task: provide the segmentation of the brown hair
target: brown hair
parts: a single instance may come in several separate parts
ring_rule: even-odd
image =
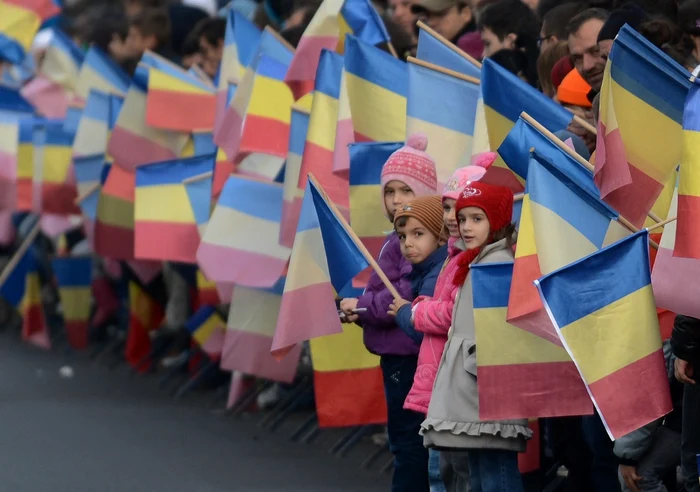
[[[555,64],[561,59],[569,55],[568,41],[560,41],[555,44],[541,53],[537,61],[537,68],[539,84],[542,92],[548,97],[553,98],[556,93],[556,89],[552,80],[552,70]]]
[[[512,223],[499,230],[494,232],[492,236],[492,243],[498,242],[503,239],[506,239],[506,244],[508,249],[512,250],[514,245],[516,241],[516,226]]]
[[[169,16],[167,10],[160,8],[155,8],[151,9],[146,9],[132,18],[130,22],[130,26],[138,30],[143,37],[151,36],[155,36],[158,48],[168,46],[170,42],[171,29]]]

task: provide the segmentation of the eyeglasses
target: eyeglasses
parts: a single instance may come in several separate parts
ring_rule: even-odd
[[[554,37],[554,35],[549,35],[537,39],[537,45],[538,49],[541,49],[543,43]]]

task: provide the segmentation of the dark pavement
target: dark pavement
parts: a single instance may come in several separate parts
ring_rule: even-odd
[[[14,334],[0,331],[0,492],[151,492],[296,491],[313,492],[388,491],[390,478],[376,471],[360,471],[358,464],[374,447],[363,442],[345,458],[332,457],[327,451],[342,434],[338,431],[324,431],[316,443],[304,444],[290,442],[288,437],[305,415],[299,415],[275,433],[261,429],[255,424],[260,417],[250,416],[235,419],[207,409],[202,396],[194,394],[177,402],[157,388],[157,378],[133,376],[124,365],[113,371],[88,361],[86,355],[43,352],[20,342]],[[59,367],[70,364],[75,374],[70,380],[59,376]],[[380,465],[390,458],[385,454]]]

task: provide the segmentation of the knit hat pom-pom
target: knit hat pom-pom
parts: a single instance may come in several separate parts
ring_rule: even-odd
[[[415,133],[410,135],[406,143],[406,146],[415,149],[419,151],[426,151],[428,143],[428,139],[426,135],[422,133]]]

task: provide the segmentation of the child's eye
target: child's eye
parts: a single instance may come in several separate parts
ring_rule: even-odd
[[[420,237],[421,236],[424,234],[421,232],[416,232],[416,236]]]
[[[390,189],[386,189],[385,191],[385,195],[392,195],[394,192],[394,190]]]

